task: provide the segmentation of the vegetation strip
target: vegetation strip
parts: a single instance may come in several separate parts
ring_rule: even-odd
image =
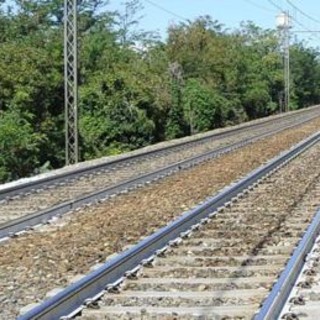
[[[141,12],[144,0],[129,0],[122,6],[90,1],[80,6],[78,14],[79,24],[79,54],[79,123],[81,160],[87,160],[114,153],[135,149],[153,143],[187,135],[191,132],[200,132],[280,112],[283,106],[283,74],[281,42],[276,30],[265,30],[250,22],[244,22],[236,28],[224,25],[208,15],[171,24],[166,35],[161,35],[140,28],[139,22],[146,12]],[[36,0],[31,8],[23,2],[13,0],[13,11],[2,1],[0,11],[1,31],[0,76],[0,149],[0,181],[4,182],[32,174],[42,169],[62,167],[64,163],[63,76],[63,33],[63,2],[54,4]],[[290,49],[291,68],[291,110],[319,103],[320,64],[317,51],[294,39]]]
[[[167,245],[170,240],[174,240],[183,232],[185,232],[222,206],[227,202],[232,200],[238,194],[265,177],[299,155],[318,142],[320,138],[320,133],[316,133],[309,138],[303,141],[290,150],[276,157],[265,165],[253,171],[244,178],[227,188],[196,208],[190,211],[167,226],[148,237],[132,248],[124,252],[78,282],[68,287],[63,291],[34,309],[19,318],[20,320],[39,319],[54,319],[69,314],[82,305],[86,299],[91,298],[98,294],[105,289],[108,284],[113,283],[123,276],[125,272],[134,268],[143,260],[148,258],[153,255],[156,251]]]
[[[310,224],[298,246],[295,250],[292,256],[288,262],[284,270],[281,274],[278,280],[273,287],[272,290],[263,304],[259,312],[255,317],[254,320],[270,320],[278,318],[295,283],[305,262],[306,257],[312,248],[320,230],[320,209],[318,209],[312,223]]]
[[[148,182],[153,181],[183,169],[185,169],[207,160],[232,151],[245,146],[254,142],[283,131],[290,128],[296,127],[309,121],[310,119],[301,121],[297,124],[291,125],[269,132],[261,134],[255,137],[244,140],[233,144],[229,146],[220,148],[216,150],[208,152],[174,164],[147,174],[142,175],[111,187],[108,187],[102,190],[85,195],[73,200],[65,202],[47,209],[16,219],[0,225],[0,239],[10,236],[12,236],[19,232],[29,229],[36,225],[45,223],[53,217],[61,215],[96,201],[100,201],[112,195],[117,194],[123,191],[135,188]]]

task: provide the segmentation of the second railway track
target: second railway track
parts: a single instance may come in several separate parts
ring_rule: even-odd
[[[192,164],[225,152],[229,151],[263,137],[283,130],[292,128],[300,125],[301,126],[307,122],[314,123],[318,120],[311,121],[313,118],[318,116],[318,109],[313,109],[305,114],[293,115],[288,118],[278,119],[275,123],[269,122],[263,125],[261,124],[253,130],[248,131],[244,130],[235,135],[227,135],[225,138],[221,137],[216,141],[208,140],[200,142],[196,145],[192,144],[192,148],[187,148],[181,149],[179,146],[175,152],[172,150],[166,154],[159,155],[152,158],[147,157],[138,161],[136,160],[129,163],[123,163],[115,168],[109,167],[102,172],[84,176],[81,178],[67,182],[62,182],[60,186],[55,185],[51,188],[40,190],[34,193],[28,195],[24,195],[3,201],[0,206],[0,237],[4,237],[15,233],[43,222],[51,218],[52,216],[66,212],[76,208],[86,203],[92,202],[95,198],[100,199],[110,194],[125,190],[131,185],[135,186],[146,182],[167,174],[171,171],[175,171],[180,166],[179,161],[186,162],[180,167],[189,166]],[[197,156],[196,158],[202,160],[195,160],[191,157],[197,154],[202,154],[206,155],[202,159]],[[98,198],[96,190],[106,190]],[[314,128],[318,128],[316,124]],[[309,134],[312,132],[307,130]],[[149,178],[150,171],[152,173]]]
[[[305,119],[306,120],[319,116],[320,110],[319,105],[309,108],[271,117],[264,118],[237,126],[216,131],[213,131],[191,137],[165,142],[113,158],[103,158],[56,170],[47,174],[19,180],[19,181],[0,186],[0,200],[5,200],[19,197],[43,190],[48,188],[52,188],[69,183],[72,183],[80,178],[92,178],[92,176],[124,167],[134,166],[137,162],[149,161],[155,158],[164,158],[168,155],[181,152],[207,144],[207,148],[211,148],[211,142],[238,135],[246,134],[249,130],[259,130],[264,128],[269,125],[273,126],[277,123],[279,126],[288,124]]]

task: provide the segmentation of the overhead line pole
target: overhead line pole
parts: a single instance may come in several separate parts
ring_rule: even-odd
[[[285,88],[285,111],[288,112],[290,107],[290,35],[289,28],[285,28],[284,31],[284,39],[285,43],[284,52],[284,70]]]
[[[290,17],[289,12],[282,12],[277,18],[277,25],[282,34],[283,57],[284,61],[284,110],[285,112],[289,111],[290,105],[290,27],[291,29]]]
[[[64,0],[64,65],[65,99],[65,155],[66,165],[77,163],[79,159],[78,140],[78,55],[77,32],[77,0]]]

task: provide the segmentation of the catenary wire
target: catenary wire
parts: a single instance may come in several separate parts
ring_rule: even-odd
[[[173,16],[175,16],[175,17],[188,22],[190,20],[188,19],[187,18],[175,13],[175,12],[172,11],[165,8],[150,0],[144,0],[144,1],[153,6]]]
[[[292,2],[291,0],[286,0],[286,1],[290,6],[296,10],[305,17],[309,19],[314,22],[319,23],[320,23],[320,20],[317,19],[311,16],[305,12],[293,3]]]
[[[261,5],[262,4],[259,4],[255,2],[252,0],[242,0],[260,9],[269,13],[274,13],[272,14],[276,13],[276,11]]]
[[[314,33],[311,32],[313,31],[308,28],[298,20],[292,16],[289,17],[293,20],[294,20],[296,24],[297,24],[301,27],[306,31],[311,33],[313,37],[318,37],[316,38],[320,39],[319,35],[318,35]],[[286,12],[285,11],[282,7],[277,4],[272,0],[268,0],[268,2],[282,12]]]

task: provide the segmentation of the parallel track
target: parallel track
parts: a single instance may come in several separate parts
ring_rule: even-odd
[[[314,198],[320,195],[319,173],[315,172],[317,158],[320,152],[319,142],[320,132],[306,141],[253,172],[184,216],[109,262],[102,267],[20,318],[24,320],[29,319],[56,319],[60,316],[68,314],[78,308],[77,312],[83,309],[82,304],[85,300],[88,308],[83,311],[83,318],[88,319],[152,319],[153,315],[161,319],[175,319],[180,316],[184,319],[207,316],[211,319],[225,316],[249,318],[254,314],[300,237],[302,232],[308,225],[313,213],[314,202],[304,196],[311,192]],[[140,273],[142,265],[145,266],[143,279],[126,283],[126,290],[116,295],[106,294],[105,290],[117,292],[120,284],[126,279],[133,279]],[[253,186],[258,187],[234,205],[230,204]],[[312,146],[314,147],[279,172],[273,173]],[[296,184],[292,191],[287,184],[288,179],[292,179]],[[301,167],[305,169],[304,178],[300,175]],[[262,206],[268,199],[269,203],[268,209]],[[221,206],[231,206],[231,209],[221,209]],[[295,203],[300,200],[304,206],[300,206]],[[101,310],[89,310],[98,306]],[[295,188],[306,189],[298,192]],[[153,263],[155,268],[148,269]],[[185,280],[190,276],[193,280]],[[288,193],[281,196],[284,191]],[[216,213],[223,210],[222,214]]]
[[[39,224],[44,223],[53,217],[78,208],[83,205],[98,201],[114,194],[138,187],[144,184],[201,162],[218,156],[224,153],[229,152],[270,135],[305,123],[319,115],[318,109],[312,109],[313,112],[302,117],[301,114],[286,118],[281,121],[263,126],[260,124],[256,130],[240,133],[236,137],[232,136],[227,139],[222,139],[215,143],[211,142],[210,146],[201,141],[201,148],[186,149],[185,153],[173,154],[168,155],[169,159],[161,158],[156,165],[150,160],[145,160],[141,163],[135,162],[135,170],[133,170],[132,163],[124,166],[123,169],[118,169],[117,175],[113,172],[114,168],[107,168],[105,173],[99,175],[95,175],[89,179],[85,178],[48,190],[39,190],[39,192],[13,200],[10,200],[0,206],[0,216],[4,222],[0,226],[0,238],[8,237]],[[190,156],[199,153],[201,154],[194,157]],[[142,169],[141,167],[146,166],[147,162],[149,166]],[[141,174],[144,169],[146,173]],[[221,147],[221,145],[226,145],[226,147]],[[211,147],[213,151],[208,151]],[[138,176],[136,172],[141,173]]]
[[[83,163],[69,168],[65,168],[52,174],[26,179],[5,185],[0,186],[0,201],[18,197],[28,194],[37,192],[39,190],[56,187],[83,178],[88,177],[110,171],[118,170],[119,168],[131,166],[142,161],[149,161],[154,158],[165,157],[169,154],[176,153],[210,143],[214,141],[223,139],[241,134],[264,127],[268,125],[281,124],[286,125],[286,122],[292,120],[319,116],[320,112],[319,106],[297,111],[287,114],[264,119],[251,123],[246,124],[218,132],[214,131],[206,134],[175,141],[167,145],[153,146],[149,149],[130,153],[115,159],[108,159],[87,164]]]

